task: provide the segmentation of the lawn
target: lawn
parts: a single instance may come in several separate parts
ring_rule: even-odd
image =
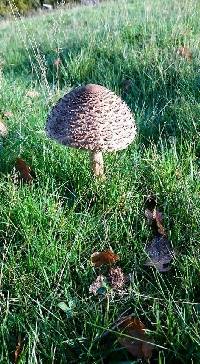
[[[129,309],[134,316],[143,322],[154,345],[151,363],[200,363],[200,247],[199,243],[200,189],[200,145],[199,141],[200,125],[200,43],[199,34],[200,2],[193,0],[183,2],[176,0],[115,1],[103,3],[97,7],[76,7],[27,18],[17,18],[0,23],[0,116],[9,129],[8,137],[0,140],[0,252],[1,256],[0,293],[1,328],[0,335],[0,360],[1,364],[13,362],[17,343],[20,335],[26,341],[18,363],[137,363],[119,343],[108,336],[106,342],[102,343],[102,336],[123,312]],[[135,116],[138,133],[136,140],[124,151],[105,155],[106,180],[102,181],[95,180],[91,173],[88,153],[59,145],[46,137],[44,127],[48,113],[57,100],[74,87],[88,83],[102,84],[115,92],[125,100]],[[159,273],[154,267],[145,267],[146,256],[145,245],[153,237],[144,215],[144,201],[150,193],[156,196],[159,208],[164,213],[164,225],[176,255],[168,272]],[[89,293],[89,287],[103,269],[96,269],[91,266],[90,257],[93,252],[111,249],[120,257],[119,265],[127,275],[132,273],[126,296],[109,295],[99,298]],[[23,158],[36,174],[32,184],[20,183],[16,178],[15,162],[18,157]],[[192,54],[177,53],[177,49],[186,46]],[[70,307],[66,313],[58,306],[61,301]]]

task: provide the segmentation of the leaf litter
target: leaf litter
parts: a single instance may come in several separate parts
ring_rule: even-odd
[[[25,345],[26,345],[27,337],[28,336],[19,334],[18,337],[16,347],[14,354],[14,363],[17,364],[20,362],[21,356],[24,351]]]
[[[149,225],[151,226],[153,234],[153,239],[147,244],[145,249],[148,256],[148,258],[144,265],[150,266],[154,266],[159,272],[165,272],[170,270],[170,263],[174,257],[174,253],[172,248],[171,243],[168,239],[165,229],[163,225],[163,214],[158,210],[157,206],[157,202],[153,196],[148,196],[146,203],[145,216]]]
[[[33,173],[31,169],[23,159],[17,157],[15,166],[18,173],[19,173],[19,177],[23,182],[27,183],[31,183],[33,180]]]
[[[119,256],[113,252],[113,251],[109,249],[109,250],[104,251],[100,252],[94,252],[91,256],[91,262],[94,267],[99,267],[103,265],[110,265],[114,263],[119,260]]]
[[[140,358],[150,359],[152,355],[153,348],[153,344],[147,335],[146,332],[144,324],[138,319],[140,318],[134,318],[133,316],[129,315],[130,316],[125,316],[121,319],[117,325],[118,331],[123,335],[119,335],[118,338],[119,343],[128,350],[128,351],[133,357]]]
[[[160,272],[166,272],[170,270],[170,265],[169,265],[174,257],[174,253],[172,249],[171,244],[168,239],[164,236],[157,236],[153,238],[153,239],[146,247],[146,253],[148,254],[148,258],[145,263],[146,266],[154,266]]]
[[[115,267],[117,268],[111,268],[109,272],[109,279],[108,277],[111,286],[113,289],[118,290],[122,289],[127,281],[127,278],[124,273],[120,267]]]
[[[129,308],[121,314],[111,326],[98,338],[100,346],[104,355],[104,360],[103,362],[107,363],[107,357],[113,354],[118,353],[116,359],[119,359],[120,353],[119,349],[116,350],[113,346],[118,342],[122,348],[127,350],[132,357],[137,360],[139,359],[147,361],[147,360],[151,359],[153,350],[155,346],[153,341],[151,337],[147,334],[147,330],[144,325],[139,318],[134,316],[131,312],[132,310]],[[123,358],[120,359],[123,360]]]
[[[111,249],[99,252],[94,252],[91,256],[91,263],[94,268],[100,268],[105,265],[105,266],[109,266],[109,268],[106,275],[99,274],[96,278],[96,280],[91,284],[89,288],[89,292],[96,296],[106,296],[114,294],[118,294],[122,295],[128,292],[124,289],[125,281],[126,283],[130,280],[128,276],[126,276],[120,267],[112,267],[110,266],[114,264],[120,259],[119,255],[115,254]]]

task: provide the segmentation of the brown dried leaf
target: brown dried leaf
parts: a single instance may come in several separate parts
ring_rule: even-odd
[[[18,337],[16,348],[14,355],[14,363],[18,364],[17,363],[19,362],[20,358],[21,355],[24,349],[25,343],[25,337],[22,337],[20,334]]]
[[[114,290],[118,290],[123,288],[123,287],[127,281],[127,278],[120,267],[115,267],[117,268],[111,268],[109,272],[109,276],[108,278],[109,282]]]
[[[159,234],[164,236],[166,235],[165,230],[162,223],[163,221],[163,213],[156,209],[156,207],[152,210],[151,210],[147,208],[145,210],[145,216],[147,219],[149,225],[151,225],[153,230],[155,234]]]
[[[6,137],[8,133],[8,131],[7,126],[2,122],[4,121],[0,120],[0,136],[2,137]]]
[[[156,220],[160,222],[161,224],[163,220],[163,216],[162,212],[159,212],[161,211],[155,209],[152,211],[148,210],[150,209],[145,209],[145,216],[147,219],[149,224],[150,224],[154,221],[152,220]]]
[[[107,251],[97,252],[93,253],[91,256],[91,262],[94,267],[100,267],[100,266],[105,264],[109,265],[114,263],[119,260],[119,256],[116,254],[111,250],[105,250]]]
[[[157,230],[159,234],[164,236],[166,235],[165,230],[162,224],[163,217],[162,213],[158,211],[155,209],[153,213],[153,218],[155,219],[157,227]]]
[[[188,60],[191,60],[192,58],[192,52],[189,50],[190,49],[184,46],[181,47],[177,49],[177,54],[182,57]]]
[[[20,178],[25,182],[30,183],[32,182],[33,178],[31,174],[31,169],[26,163],[23,159],[19,158],[17,158],[16,161],[16,168],[20,175]]]
[[[118,323],[118,328],[121,332],[122,333],[128,336],[119,336],[118,340],[122,346],[123,346],[130,352],[133,357],[141,358],[150,359],[152,355],[153,345],[150,341],[145,332],[145,327],[143,323],[137,318],[133,318],[132,316],[126,316]]]

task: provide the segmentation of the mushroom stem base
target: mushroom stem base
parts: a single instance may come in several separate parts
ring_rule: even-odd
[[[104,177],[104,170],[103,157],[102,152],[93,151],[92,153],[91,151],[91,164],[92,170],[95,176],[100,178]]]

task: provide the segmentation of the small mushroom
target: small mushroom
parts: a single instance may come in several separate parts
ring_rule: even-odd
[[[89,150],[91,154],[91,163],[93,172],[95,176],[102,177],[104,174],[103,157],[102,152],[106,151],[110,152],[125,149],[134,139],[136,135],[136,128],[132,114],[125,102],[113,92],[102,86],[93,84],[79,87],[73,90],[60,99],[54,107],[48,117],[46,127],[46,132],[49,137],[64,145],[76,148]]]

